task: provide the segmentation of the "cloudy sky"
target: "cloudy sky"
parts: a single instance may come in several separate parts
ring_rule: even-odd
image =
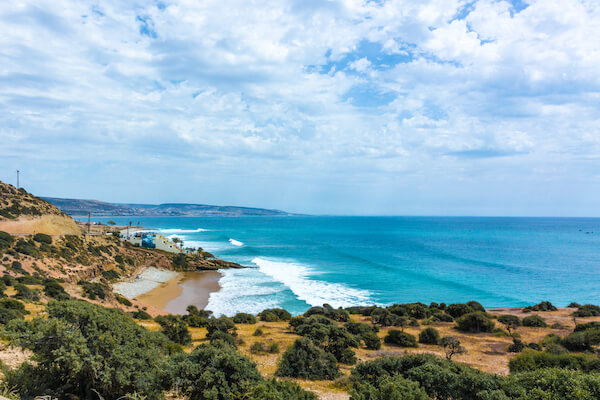
[[[0,180],[15,183],[15,169],[21,169],[23,186],[38,195],[98,199],[116,202],[188,202],[266,207],[306,213],[408,215],[600,215],[600,3],[596,0],[430,0],[274,0],[137,0],[14,0],[0,3]]]

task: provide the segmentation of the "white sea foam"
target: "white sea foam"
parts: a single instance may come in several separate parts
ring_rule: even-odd
[[[240,247],[244,245],[244,243],[235,239],[231,238],[230,237],[229,241],[232,245]]]
[[[190,233],[203,232],[208,230],[206,229],[201,228],[193,229],[186,229],[170,228],[167,228],[163,229],[158,229],[159,232],[166,234],[175,234],[186,233]]]
[[[230,269],[221,271],[223,275],[219,282],[221,289],[217,292],[211,293],[206,309],[213,311],[216,316],[225,315],[231,316],[239,312],[245,312],[255,314],[265,309],[279,306],[283,300],[282,296],[285,289],[284,285],[276,284],[268,277],[261,273],[256,269]]]
[[[257,257],[251,261],[259,266],[259,271],[282,283],[290,289],[298,298],[313,306],[321,305],[327,303],[335,307],[346,307],[351,306],[373,304],[370,291],[352,288],[340,283],[332,283],[313,279],[309,277],[315,273],[308,267],[292,263],[276,261],[272,261]]]

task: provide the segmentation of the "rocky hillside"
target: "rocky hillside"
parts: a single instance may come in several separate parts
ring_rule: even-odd
[[[0,231],[4,231],[12,234],[32,234],[41,233],[51,235],[79,235],[81,231],[70,217],[51,204],[29,193],[23,188],[17,189],[11,185],[0,182]]]

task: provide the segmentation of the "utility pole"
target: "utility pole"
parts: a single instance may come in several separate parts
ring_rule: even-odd
[[[19,178],[20,171],[19,170],[15,171],[17,172],[17,189],[21,188],[20,187]]]

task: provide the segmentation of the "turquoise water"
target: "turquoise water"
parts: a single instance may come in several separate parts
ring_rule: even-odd
[[[220,282],[223,289],[211,296],[208,307],[216,313],[230,315],[238,311],[257,312],[269,307],[283,307],[295,313],[302,312],[312,305],[327,303],[337,306],[364,304],[386,304],[421,301],[427,303],[432,301],[449,303],[476,300],[488,307],[520,306],[548,300],[562,307],[573,301],[584,303],[600,303],[600,219],[566,218],[468,218],[414,217],[114,217],[95,219],[104,222],[111,219],[123,224],[128,222],[162,230],[165,235],[179,237],[189,246],[200,246],[221,258],[237,262],[252,268],[226,271]]]

